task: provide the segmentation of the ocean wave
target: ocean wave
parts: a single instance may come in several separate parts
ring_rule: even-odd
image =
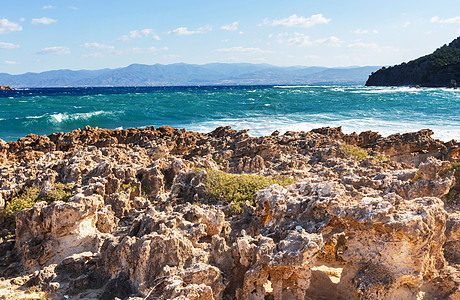
[[[300,120],[296,120],[289,116],[276,118],[264,116],[249,118],[229,118],[209,121],[181,126],[189,130],[201,132],[209,132],[220,126],[230,126],[236,130],[250,129],[248,133],[252,136],[262,136],[269,135],[276,130],[283,134],[288,131],[309,131],[316,128],[327,127],[337,127],[341,126],[344,133],[349,134],[354,132],[358,133],[369,130],[377,132],[383,136],[387,136],[398,133],[413,132],[428,128],[434,131],[433,138],[439,139],[443,141],[448,141],[452,139],[460,140],[460,125],[446,126],[435,124],[428,125],[420,121],[390,121],[373,118],[364,118],[334,120],[325,118],[318,119],[313,117],[311,121]]]
[[[48,116],[45,114],[44,115],[36,116],[27,116],[24,118],[29,119],[38,119],[43,118]]]
[[[50,115],[51,121],[57,123],[61,123],[65,121],[72,120],[90,119],[91,118],[100,115],[108,114],[112,114],[112,112],[100,111],[94,111],[96,112],[80,113],[75,113],[71,114],[65,113],[60,113],[52,114]]]

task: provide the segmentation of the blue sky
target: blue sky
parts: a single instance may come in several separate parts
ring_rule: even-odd
[[[283,66],[299,65],[335,67],[339,66],[392,65],[427,54],[460,35],[460,0],[430,1],[394,0],[384,1],[346,1],[326,0],[322,1],[266,0],[262,1],[176,0],[161,1],[147,0],[125,1],[65,0],[57,1],[23,0],[8,1],[4,0],[0,2],[0,72],[15,74],[60,69],[94,69],[123,67],[133,63],[153,64],[157,63],[166,64],[180,62],[200,64],[211,62],[233,62],[266,63]]]

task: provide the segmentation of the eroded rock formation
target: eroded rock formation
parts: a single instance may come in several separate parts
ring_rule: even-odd
[[[119,130],[107,130],[87,127],[81,130],[44,136],[30,135],[15,142],[0,142],[0,203],[3,207],[29,187],[35,187],[45,194],[58,182],[72,185],[72,196],[66,201],[40,202],[18,214],[13,222],[4,219],[0,252],[0,295],[7,299],[37,295],[23,292],[32,287],[55,299],[128,299],[310,299],[460,299],[460,240],[459,194],[451,192],[459,188],[449,164],[460,160],[460,146],[455,140],[446,143],[433,139],[431,130],[385,137],[373,132],[346,135],[338,128],[323,128],[305,132],[290,132],[263,137],[250,137],[246,131],[235,131],[228,127],[219,128],[208,134],[189,132],[168,127]],[[268,176],[281,174],[291,176],[297,182],[287,187],[273,185],[256,193],[253,205],[247,201],[241,214],[233,214],[230,206],[208,199],[204,183],[207,177],[206,169],[221,170],[230,173],[251,173]],[[372,154],[361,160],[345,156],[341,149],[344,144],[357,145]]]

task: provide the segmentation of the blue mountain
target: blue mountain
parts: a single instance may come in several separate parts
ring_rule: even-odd
[[[214,63],[201,65],[180,63],[166,65],[160,64],[149,65],[139,64],[133,64],[123,68],[92,70],[56,70],[37,73],[28,73],[17,75],[13,75],[5,73],[0,73],[0,84],[18,88],[33,87],[65,87],[88,86],[184,86],[207,85],[271,85],[294,84],[319,84],[332,83],[341,84],[345,83],[354,84],[364,84],[370,74],[380,68],[375,66],[366,67],[344,68],[309,67],[294,66],[290,67],[280,67],[267,64],[252,64],[242,63],[238,64]]]

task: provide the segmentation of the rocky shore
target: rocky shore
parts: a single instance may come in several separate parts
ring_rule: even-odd
[[[432,138],[432,130],[383,137],[375,132],[344,134],[340,128],[321,128],[306,132],[275,133],[264,137],[251,137],[247,131],[236,131],[228,127],[217,128],[212,133],[197,133],[168,127],[118,130],[87,128],[44,136],[30,135],[15,142],[0,141],[0,204],[2,208],[0,240],[0,299],[9,299],[336,299],[460,299],[460,144],[455,141],[443,142]],[[283,176],[292,180],[290,185],[271,185],[259,191],[235,211],[234,204],[211,196],[209,183],[212,172],[223,174],[257,174],[259,178]]]

